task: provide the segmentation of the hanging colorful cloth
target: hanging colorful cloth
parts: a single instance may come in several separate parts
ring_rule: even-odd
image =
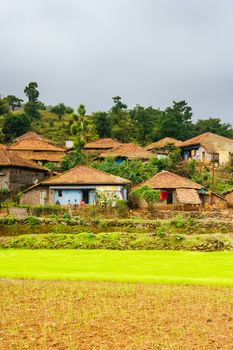
[[[168,196],[168,192],[164,191],[161,191],[160,194],[160,201],[162,201],[166,200]]]

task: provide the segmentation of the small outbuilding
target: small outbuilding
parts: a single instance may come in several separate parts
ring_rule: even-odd
[[[155,204],[157,209],[165,210],[180,209],[192,209],[195,207],[199,208],[202,204],[202,199],[201,194],[202,190],[202,186],[188,179],[167,171],[163,171],[158,173],[146,181],[134,187],[138,188],[146,185],[152,188],[160,191],[160,198],[159,202]],[[146,207],[146,203],[144,201],[140,201],[137,203],[141,208]]]
[[[127,187],[130,183],[130,181],[120,177],[112,175],[96,169],[86,166],[78,166],[63,173],[53,177],[35,186],[33,186],[24,192],[20,201],[21,204],[34,205],[61,204],[59,205],[75,205],[86,204],[95,205],[96,203],[97,194],[105,194],[109,196],[113,195],[120,200],[127,200]]]

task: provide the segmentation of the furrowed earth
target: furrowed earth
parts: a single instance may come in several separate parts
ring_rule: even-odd
[[[1,310],[0,337],[2,350],[15,349],[66,349],[89,350],[125,349],[129,350],[180,349],[184,350],[197,349],[223,349],[228,350],[233,348],[233,289],[228,287],[172,285],[136,284],[101,282],[48,281],[13,280],[0,280],[0,302]]]

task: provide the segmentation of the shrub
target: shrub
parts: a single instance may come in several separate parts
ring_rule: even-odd
[[[175,227],[179,228],[183,228],[185,225],[185,221],[184,217],[180,214],[179,214],[170,222],[175,225]]]
[[[157,236],[161,238],[166,237],[166,233],[164,227],[162,226],[160,226],[157,231]]]
[[[26,223],[31,226],[34,226],[38,224],[39,222],[38,218],[33,216],[30,216],[26,218]]]
[[[121,217],[128,217],[128,208],[127,201],[121,200],[117,200],[116,203],[116,208],[117,214]]]

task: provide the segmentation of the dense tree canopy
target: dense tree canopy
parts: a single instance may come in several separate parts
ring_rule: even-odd
[[[27,132],[30,128],[30,121],[28,117],[24,114],[17,115],[9,114],[5,118],[2,130],[4,134],[7,141],[11,141],[15,138]]]

